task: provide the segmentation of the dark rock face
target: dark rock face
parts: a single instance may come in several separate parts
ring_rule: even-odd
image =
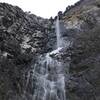
[[[100,2],[99,0],[95,1],[91,0],[84,0],[83,2],[73,8],[68,12],[66,14],[63,18],[63,22],[65,23],[67,30],[65,34],[69,34],[68,36],[72,38],[73,42],[73,44],[71,48],[69,48],[71,53],[70,73],[71,77],[70,75],[69,81],[66,82],[66,86],[69,98],[69,100],[99,100],[100,98],[99,91],[100,93],[100,78],[99,80],[100,72],[100,67],[99,69],[100,63],[99,64],[100,45],[99,47],[100,41],[99,37],[100,31],[100,8],[97,6]],[[82,5],[85,4],[87,5]],[[69,29],[69,33],[68,31]]]
[[[37,55],[44,52],[47,52],[47,50],[48,34],[45,32],[48,30],[47,28],[49,24],[49,21],[45,19],[45,20],[41,18],[34,15],[23,12],[20,8],[9,5],[4,3],[0,3],[0,77],[0,100],[19,100],[24,98],[23,96],[25,89],[26,84],[28,76],[28,72],[30,71],[31,67],[31,62],[36,56]]]
[[[35,89],[34,82],[35,80],[32,79],[32,71],[31,71],[37,59],[38,55],[47,53],[55,49],[56,44],[55,23],[55,19],[44,19],[40,17],[35,16],[35,15],[24,12],[18,7],[3,3],[0,3],[0,100],[32,100],[32,94],[34,94],[34,87]],[[64,13],[60,12],[58,13],[60,17],[61,34],[65,42],[66,43],[70,42],[72,44],[67,48],[63,48],[62,52],[59,56],[62,61],[64,62],[64,66],[68,67],[67,66],[67,62],[70,62],[69,75],[67,78],[67,71],[66,74],[66,95],[68,100],[100,100],[100,66],[100,27],[100,9],[99,4],[100,6],[100,1],[98,0],[81,0],[83,1],[79,2],[74,6],[67,8],[65,12]]]

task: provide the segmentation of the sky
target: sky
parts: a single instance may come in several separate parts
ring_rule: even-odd
[[[39,16],[46,18],[50,18],[52,16],[53,17],[57,15],[58,11],[65,11],[66,7],[69,5],[71,5],[80,0],[0,0],[0,2],[5,2],[13,5],[18,6],[23,9],[23,10],[29,12],[27,11],[32,11],[30,12],[36,15]]]

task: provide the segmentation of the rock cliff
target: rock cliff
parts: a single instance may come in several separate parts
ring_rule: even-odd
[[[50,52],[54,49],[55,49],[56,44],[55,21],[57,17],[48,19],[45,19],[37,16],[28,12],[23,12],[19,7],[4,3],[0,3],[0,100],[32,100],[32,96],[34,93],[34,88],[33,84],[35,80],[32,79],[32,69],[37,59],[38,55],[44,54],[48,52]],[[69,100],[100,100],[100,65],[100,10],[100,1],[98,0],[81,0],[73,6],[71,6],[67,7],[65,12],[64,13],[60,12],[58,13],[60,20],[61,35],[62,35],[65,44],[63,45],[68,45],[70,42],[70,46],[63,48],[62,53],[58,55],[58,58],[64,62],[64,66],[65,66],[67,70],[67,64],[68,60],[70,63],[69,67],[69,71],[67,71],[66,70],[66,98]],[[70,58],[72,59],[67,59]]]

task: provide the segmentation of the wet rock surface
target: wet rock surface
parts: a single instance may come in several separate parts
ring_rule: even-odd
[[[34,67],[35,63],[37,60],[38,55],[44,54],[48,52],[50,52],[56,48],[56,42],[55,23],[55,19],[44,19],[35,15],[31,14],[27,12],[23,12],[19,7],[10,5],[5,3],[0,3],[0,100],[32,100],[32,95],[34,94],[34,90],[35,86],[34,83],[36,80],[32,78],[32,68]],[[69,100],[100,100],[100,27],[100,5],[99,7],[100,1],[98,0],[81,0],[81,2],[79,2],[74,6],[68,7],[64,13],[60,12],[59,11],[60,21],[61,33],[63,40],[65,44],[65,47],[61,49],[59,53],[56,55],[50,55],[54,58],[60,60],[58,61],[63,61],[65,68],[66,66],[66,98]],[[67,67],[69,66],[69,70],[67,70],[68,68]],[[68,62],[70,63],[68,66]]]

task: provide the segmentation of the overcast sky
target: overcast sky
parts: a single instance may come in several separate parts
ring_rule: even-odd
[[[48,18],[52,16],[55,17],[53,16],[57,15],[57,12],[60,11],[64,11],[68,5],[71,5],[80,0],[0,0],[0,2],[5,2],[11,4],[16,5],[23,9],[25,11],[31,11],[31,13],[32,13],[39,16],[46,18]]]

